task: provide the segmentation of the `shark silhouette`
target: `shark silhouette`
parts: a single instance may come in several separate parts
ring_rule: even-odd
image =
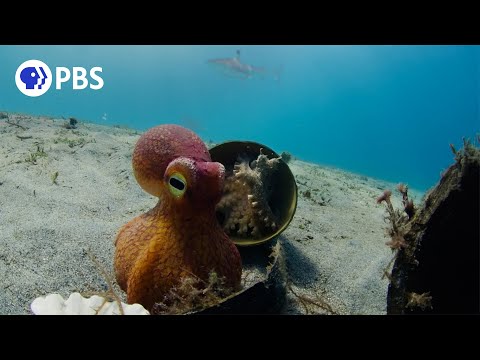
[[[209,64],[218,65],[223,69],[225,73],[235,76],[239,76],[243,78],[251,78],[256,75],[263,77],[267,74],[267,70],[263,67],[257,67],[249,64],[243,63],[240,59],[240,50],[236,50],[236,56],[229,58],[220,58],[207,60]],[[278,79],[278,73],[273,77]]]

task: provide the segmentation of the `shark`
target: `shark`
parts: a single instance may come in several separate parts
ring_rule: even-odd
[[[234,57],[227,58],[223,58],[209,59],[207,62],[210,64],[219,66],[223,70],[225,74],[230,75],[236,77],[247,78],[249,79],[257,75],[263,78],[263,77],[267,75],[267,70],[263,67],[259,67],[255,66],[245,63],[240,60],[240,50],[237,50]],[[274,74],[274,78],[277,80],[279,75]]]

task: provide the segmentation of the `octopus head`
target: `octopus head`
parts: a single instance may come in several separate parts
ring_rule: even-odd
[[[189,158],[181,157],[170,162],[166,169],[164,177],[165,191],[164,197],[169,197],[177,203],[185,204],[189,204],[193,206],[202,206],[216,205],[221,197],[223,189],[225,169],[223,165],[217,162],[206,162],[196,161]]]
[[[153,195],[179,205],[189,205],[194,207],[215,205],[220,199],[222,195],[225,169],[223,165],[217,162],[212,162],[207,148],[201,139],[191,131],[178,125],[160,125],[148,131],[141,136],[135,147],[132,161],[134,173],[138,183],[144,190]]]

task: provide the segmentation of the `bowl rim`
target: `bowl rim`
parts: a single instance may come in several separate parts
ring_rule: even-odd
[[[289,173],[293,184],[294,192],[294,198],[290,206],[288,220],[283,223],[275,232],[265,237],[258,239],[254,239],[234,237],[227,234],[231,241],[235,243],[236,245],[244,247],[259,245],[270,241],[278,236],[285,231],[292,221],[296,212],[298,201],[298,186],[296,182],[295,177],[287,163],[283,160],[279,154],[269,147],[261,143],[247,140],[227,140],[210,147],[208,150],[211,156],[211,150],[225,145],[234,143],[245,146],[252,145],[255,147],[262,148],[272,154],[264,154],[271,158],[279,158],[282,162]]]

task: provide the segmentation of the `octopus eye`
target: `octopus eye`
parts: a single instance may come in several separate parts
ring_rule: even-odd
[[[176,197],[180,197],[181,196],[185,193],[186,189],[186,180],[182,174],[176,173],[171,176],[168,183],[170,192]]]

